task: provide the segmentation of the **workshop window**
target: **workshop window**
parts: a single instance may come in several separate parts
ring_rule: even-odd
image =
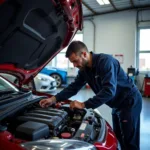
[[[138,65],[139,63],[139,71],[150,71],[150,28],[146,28],[144,29],[139,29],[139,42],[138,46],[139,44],[138,48],[139,46],[138,52],[138,56],[139,60]]]

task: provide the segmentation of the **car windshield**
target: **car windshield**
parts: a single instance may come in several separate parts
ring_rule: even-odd
[[[16,88],[10,83],[1,77],[0,78],[0,96],[3,94],[7,93],[16,92],[19,90]]]

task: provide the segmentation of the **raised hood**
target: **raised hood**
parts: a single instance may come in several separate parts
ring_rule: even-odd
[[[80,0],[0,0],[0,72],[3,72],[13,74],[20,78],[20,83],[24,84],[30,81],[52,58],[69,43],[77,31],[78,29],[82,30],[82,13],[81,4]]]

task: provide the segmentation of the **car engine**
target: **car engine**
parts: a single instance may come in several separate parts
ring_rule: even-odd
[[[76,139],[91,142],[97,139],[99,135],[101,126],[101,117],[95,113],[92,109],[87,110],[87,109],[80,110],[76,109],[74,111],[70,110],[69,106],[68,105],[64,105],[59,108],[51,107],[45,108],[41,108],[37,102],[33,104],[28,106],[12,115],[8,117],[4,120],[5,126],[7,125],[7,130],[14,135],[14,137],[22,140],[29,141],[33,141],[43,139]]]

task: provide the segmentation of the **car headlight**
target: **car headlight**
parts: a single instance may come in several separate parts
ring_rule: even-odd
[[[48,79],[40,77],[36,77],[40,80],[43,81],[48,81]]]
[[[28,142],[20,145],[26,150],[34,150],[32,149],[37,150],[96,150],[95,146],[86,142],[77,140],[62,139],[59,139],[55,140],[42,140],[34,142]]]

